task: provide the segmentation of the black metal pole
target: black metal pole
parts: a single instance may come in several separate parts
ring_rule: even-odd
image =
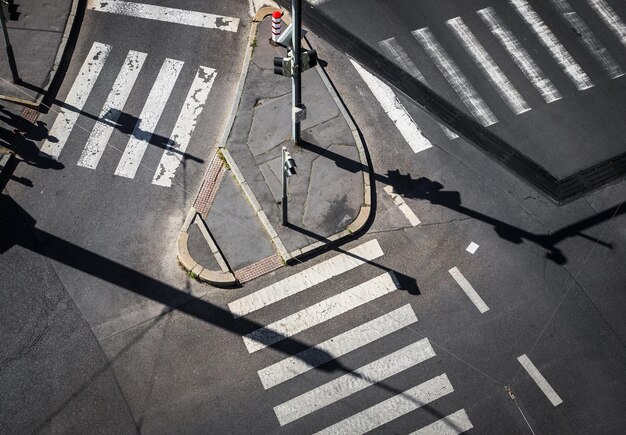
[[[301,104],[301,25],[301,0],[292,0],[292,9],[293,27],[292,42],[294,63],[293,67],[292,82],[292,92],[293,106],[292,111],[293,125],[292,134],[294,143],[299,145],[301,129],[300,122],[295,117],[295,112],[297,108],[300,108]]]
[[[283,146],[281,151],[282,155],[282,167],[281,165],[282,173],[282,197],[281,201],[282,217],[282,225],[286,227],[288,220],[288,206],[287,189],[287,185],[288,181],[286,172],[286,147]]]
[[[7,56],[11,71],[12,75],[13,83],[19,83],[20,81],[13,51],[12,47],[10,43],[8,32],[6,26],[6,18],[2,7],[0,4],[0,19],[5,41]]]

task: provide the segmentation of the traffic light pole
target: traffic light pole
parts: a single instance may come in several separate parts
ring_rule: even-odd
[[[293,102],[292,106],[292,137],[295,144],[299,145],[301,138],[301,127],[299,118],[296,117],[296,112],[301,105],[301,18],[301,0],[292,0],[292,10],[293,26],[292,41],[293,57],[292,92],[292,98]]]
[[[12,47],[10,43],[9,37],[6,25],[6,18],[4,14],[4,10],[2,5],[0,5],[0,20],[4,36],[7,55],[8,60],[10,67],[12,75],[13,83],[19,83],[20,81],[13,51]]]
[[[282,225],[286,227],[288,220],[288,214],[287,183],[286,156],[286,148],[284,145],[281,152],[282,156],[282,163],[281,167],[282,171],[282,197],[281,201],[282,217]]]

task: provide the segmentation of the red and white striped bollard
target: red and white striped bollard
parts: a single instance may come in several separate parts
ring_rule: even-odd
[[[280,35],[281,32],[282,14],[279,10],[277,10],[273,12],[272,17],[272,44],[276,44],[277,40]]]

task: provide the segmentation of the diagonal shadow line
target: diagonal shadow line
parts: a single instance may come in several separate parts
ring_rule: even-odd
[[[518,151],[503,139],[446,100],[441,96],[339,24],[333,19],[305,1],[303,8],[303,20],[311,30],[339,50],[347,54],[376,75],[382,78],[407,98],[413,101],[461,136],[465,137],[473,145],[493,160],[505,167],[557,204],[564,204],[598,188],[611,181],[623,178],[626,173],[626,152],[620,155],[560,180],[553,176],[543,167]],[[290,6],[290,0],[275,0],[287,10]],[[607,171],[606,177],[598,177],[596,173],[600,170]]]
[[[581,237],[612,250],[613,245],[593,238],[581,232],[609,219],[617,212],[618,215],[626,213],[626,206],[620,209],[621,204],[575,223],[564,227],[550,234],[535,234],[469,208],[462,205],[459,191],[443,191],[444,186],[437,182],[424,177],[413,179],[410,174],[402,175],[398,170],[388,171],[387,176],[373,173],[374,180],[393,187],[395,192],[404,197],[426,200],[435,205],[439,205],[491,225],[500,237],[515,244],[521,244],[524,239],[534,243],[548,251],[546,257],[558,264],[562,265],[567,263],[567,259],[563,253],[556,245],[568,238],[575,237]],[[359,162],[303,139],[301,147],[318,154],[322,157],[334,160],[337,166],[347,171],[354,173],[365,170],[364,166]],[[290,228],[300,232],[307,236],[326,242],[329,240],[310,231],[292,224],[288,224]]]
[[[32,237],[15,239],[20,232],[20,228],[14,228],[0,237],[0,254],[16,245],[71,267],[164,305],[171,311],[176,310],[223,329],[242,336],[252,331],[262,328],[261,324],[245,318],[234,319],[231,313],[205,300],[196,298],[169,285],[99,255],[49,233],[36,228],[34,219],[11,198],[2,194],[0,198],[0,211],[21,215],[22,219],[19,224],[32,234]],[[289,337],[282,337],[279,346],[270,346],[290,356],[298,357],[303,350],[311,349],[317,359],[331,361],[331,363],[316,368],[317,370],[330,371],[338,370],[346,373],[353,373],[353,369],[338,362],[330,353]],[[406,397],[439,418],[445,417],[439,411],[411,398]],[[379,382],[376,386],[397,394],[404,395],[403,391]],[[310,353],[302,362],[306,362],[312,357]]]

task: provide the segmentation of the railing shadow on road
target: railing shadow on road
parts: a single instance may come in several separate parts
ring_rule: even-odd
[[[9,196],[0,193],[0,214],[4,230],[0,234],[0,256],[15,245],[53,260],[161,304],[166,307],[163,314],[176,311],[189,315],[219,328],[241,336],[265,326],[252,320],[244,318],[235,319],[230,312],[203,299],[197,298],[174,287],[90,251],[37,228],[36,221]],[[300,358],[308,365],[313,360],[329,362],[312,368],[331,373],[337,371],[359,378],[367,379],[355,370],[340,363],[328,352],[290,337],[283,337],[278,343],[270,347],[290,357]],[[405,395],[403,391],[380,382],[370,381],[378,387],[399,395],[403,395],[438,418],[445,418],[443,414],[431,407]],[[92,380],[104,372],[114,362],[110,362],[93,376]],[[69,399],[76,397],[89,385],[85,383]],[[60,413],[62,409],[58,409],[47,421]],[[307,349],[306,358],[300,354]],[[129,351],[129,345],[120,352]]]
[[[42,169],[50,169],[59,170],[65,168],[62,163],[44,157],[39,154],[39,149],[36,142],[49,137],[48,134],[48,128],[44,122],[38,121],[34,124],[23,117],[14,113],[1,104],[0,107],[0,146],[4,147],[12,151],[16,157],[4,170],[0,184],[0,191],[4,188],[9,179],[29,187],[33,187],[33,182],[25,177],[17,177],[13,175],[14,172],[19,163],[24,163]]]

